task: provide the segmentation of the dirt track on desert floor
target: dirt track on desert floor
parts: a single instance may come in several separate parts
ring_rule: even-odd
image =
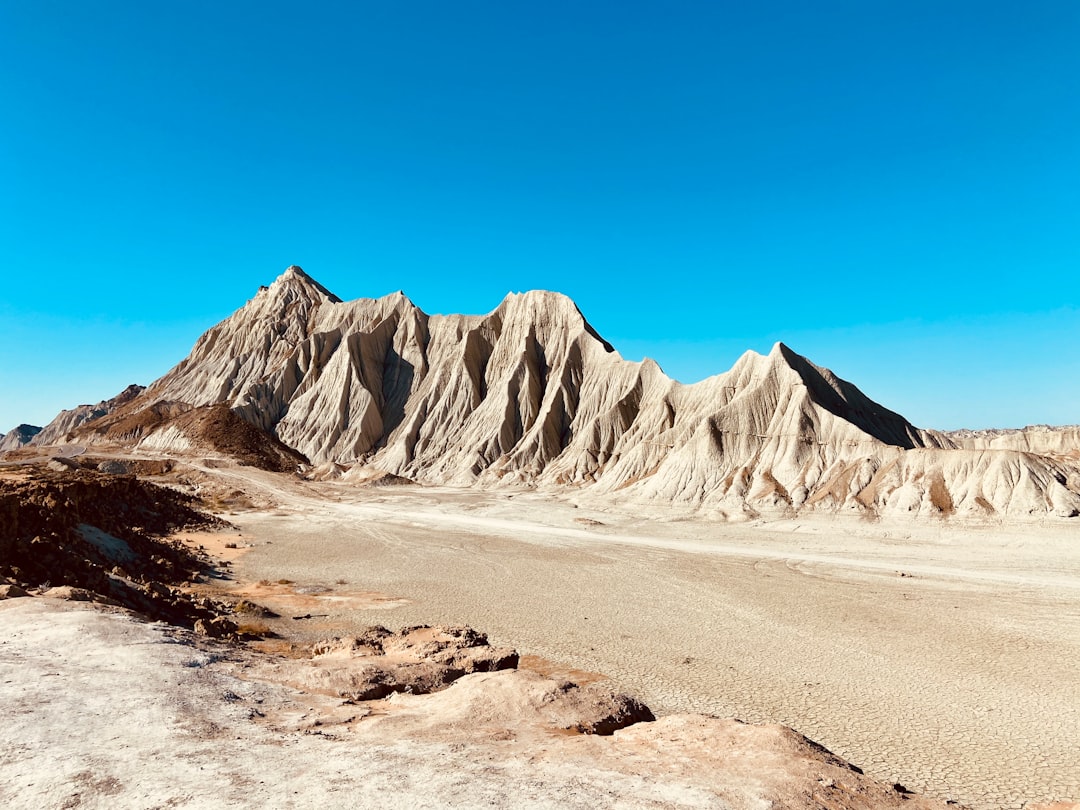
[[[485,630],[494,641],[583,670],[605,673],[658,712],[689,711],[788,724],[881,779],[981,808],[1021,807],[1025,801],[1080,798],[1080,527],[1074,524],[965,527],[937,522],[872,523],[838,517],[735,525],[579,505],[537,494],[487,493],[439,488],[358,488],[335,484],[282,486],[259,473],[215,471],[243,490],[272,496],[278,508],[229,515],[252,548],[235,562],[240,578],[250,581],[288,579],[302,594],[321,598],[306,621],[278,620],[282,631],[316,638],[372,624],[463,623]],[[288,597],[266,601],[288,613]]]

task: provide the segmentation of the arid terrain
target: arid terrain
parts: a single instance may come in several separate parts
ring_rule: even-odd
[[[247,581],[290,579],[297,584],[279,592],[323,593],[316,606],[298,602],[294,612],[316,614],[295,630],[317,637],[336,627],[435,621],[482,626],[494,639],[581,670],[604,673],[659,712],[698,712],[791,725],[880,779],[981,808],[1020,807],[1024,801],[1080,796],[1080,560],[1080,546],[1071,527],[1033,524],[1014,526],[815,520],[733,525],[578,507],[569,498],[416,487],[356,488],[340,485],[282,487],[267,474],[243,471],[238,489],[274,502],[272,510],[230,514],[250,548],[234,563]],[[291,597],[265,591],[259,599],[287,614]]]
[[[625,362],[566,297],[544,291],[510,295],[487,316],[428,316],[401,294],[344,302],[293,266],[241,308],[201,337],[189,356],[149,386],[131,385],[112,399],[63,411],[44,429],[23,424],[8,434],[0,466],[0,693],[9,709],[6,753],[0,754],[0,797],[7,806],[440,806],[828,808],[945,807],[1026,808],[1080,799],[1080,430],[1071,426],[946,433],[917,427],[779,342],[767,356],[748,351],[731,370],[690,386],[669,379],[654,362]]]
[[[5,708],[5,746],[0,752],[0,801],[9,808],[216,808],[220,807],[555,808],[893,808],[944,810],[945,805],[870,779],[788,728],[684,715],[630,726],[609,736],[579,732],[575,718],[590,714],[596,692],[527,668],[466,675],[445,690],[427,695],[394,694],[382,701],[344,700],[311,684],[311,674],[326,671],[309,661],[265,656],[162,625],[148,625],[118,611],[45,598],[0,600],[0,686]]]
[[[296,644],[361,633],[370,625],[465,624],[485,629],[494,644],[515,646],[523,656],[521,675],[476,675],[412,708],[405,696],[392,697],[388,715],[327,698],[316,679],[212,639],[161,646],[155,629],[83,605],[40,598],[1,602],[5,631],[0,653],[13,747],[0,763],[0,794],[10,806],[154,806],[210,806],[211,796],[229,795],[229,806],[339,804],[348,800],[382,806],[747,806],[747,795],[779,795],[769,767],[790,780],[794,744],[776,726],[731,726],[679,731],[657,750],[655,736],[615,735],[624,742],[553,743],[536,723],[534,708],[496,711],[496,741],[477,742],[477,701],[522,700],[542,672],[586,684],[610,676],[611,688],[637,696],[662,717],[691,712],[794,727],[880,781],[980,809],[1017,808],[1080,796],[1076,741],[1080,735],[1080,549],[1069,531],[1037,523],[1016,527],[827,520],[720,525],[671,513],[627,514],[541,493],[488,493],[442,487],[366,486],[312,482],[233,464],[196,465],[176,478],[180,489],[198,489],[235,528],[182,534],[228,564],[226,579],[207,580],[198,590],[230,601],[242,597],[280,614],[258,620],[280,636],[249,648],[274,653]],[[716,741],[731,733],[756,754],[736,765]],[[796,790],[780,807],[847,807]],[[145,756],[167,756],[178,764],[151,778],[142,768]],[[351,740],[345,761],[318,752],[338,739]],[[911,794],[885,793],[866,806],[886,806]],[[46,752],[72,766],[40,768]],[[814,779],[835,779],[811,756]],[[676,759],[689,769],[667,780]],[[690,777],[711,762],[709,780]]]

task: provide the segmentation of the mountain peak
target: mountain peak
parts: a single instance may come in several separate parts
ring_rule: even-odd
[[[563,314],[581,314],[574,301],[564,294],[546,290],[535,289],[522,292],[508,292],[500,304],[500,308],[531,311],[546,313],[550,315]]]
[[[19,449],[30,443],[33,438],[41,432],[42,428],[24,423],[12,428],[7,434],[0,434],[0,451],[15,450]]]
[[[324,298],[334,303],[340,303],[341,299],[310,276],[299,265],[290,265],[269,287],[269,291],[288,294],[285,291],[302,293],[309,297],[313,296]]]
[[[575,302],[565,294],[547,290],[534,289],[523,292],[509,292],[495,311],[507,317],[515,317],[546,325],[550,328],[558,330],[583,330],[590,335],[601,344],[605,352],[614,352],[614,348],[596,331],[583,315]]]

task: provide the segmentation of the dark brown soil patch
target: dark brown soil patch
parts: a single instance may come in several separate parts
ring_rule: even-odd
[[[29,591],[66,586],[89,591],[97,600],[122,605],[157,619],[192,628],[200,620],[209,623],[230,612],[227,606],[180,592],[174,586],[197,577],[209,568],[209,559],[167,536],[180,529],[224,527],[228,524],[200,510],[198,501],[193,496],[126,476],[80,470],[56,472],[37,467],[22,476],[0,479],[0,584],[12,584]]]

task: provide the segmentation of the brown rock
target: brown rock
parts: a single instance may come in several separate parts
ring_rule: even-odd
[[[379,700],[393,693],[425,694],[442,689],[466,674],[517,668],[518,654],[513,649],[490,647],[484,634],[465,626],[434,626],[420,625],[392,632],[382,627],[372,627],[358,637],[332,639],[315,644],[312,656],[317,668],[311,673],[312,684],[351,700]]]
[[[236,633],[238,629],[237,624],[223,616],[219,616],[209,620],[199,619],[194,624],[194,628],[195,632],[213,638],[223,638]]]
[[[580,686],[571,684],[578,694],[575,704],[580,715],[573,728],[582,733],[608,736],[618,730],[640,722],[652,722],[656,718],[647,706],[632,696],[615,692],[597,683]]]

